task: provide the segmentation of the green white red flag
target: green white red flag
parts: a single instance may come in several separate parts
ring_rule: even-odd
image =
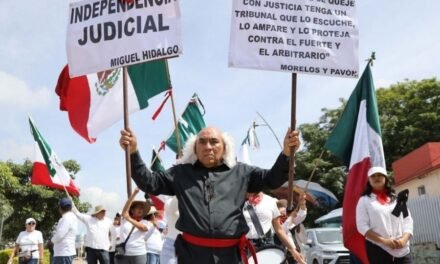
[[[152,159],[150,167],[151,170],[157,172],[161,172],[165,171],[165,169],[162,163],[162,161],[157,151],[153,147],[152,155]],[[157,210],[162,211],[164,210],[164,204],[166,200],[166,196],[162,195],[157,196],[150,194],[149,195],[153,203]]]
[[[369,264],[365,249],[365,238],[357,231],[356,222],[356,205],[366,186],[368,179],[367,173],[370,167],[375,166],[386,168],[384,155],[376,96],[371,70],[368,64],[349,99],[340,119],[326,142],[325,147],[331,151],[337,156],[342,159],[349,170],[346,182],[343,205],[343,233],[344,245],[365,264]]]
[[[69,78],[69,70],[67,65],[60,74],[56,88],[56,92],[60,98],[60,110],[67,111],[70,123],[74,130],[90,143],[95,142],[97,136],[101,132],[123,118],[123,70],[120,68],[73,78]],[[154,96],[170,88],[171,84],[167,68],[166,60],[159,60],[150,62],[133,65],[127,67],[128,77],[127,85],[128,91],[128,102],[129,114],[148,107],[148,100]]]
[[[188,104],[180,118],[178,122],[178,129],[180,141],[183,147],[185,143],[191,135],[197,135],[199,131],[205,127],[205,122],[203,117],[204,113],[201,112],[200,107],[204,110],[203,105],[197,95],[198,94],[194,94],[190,100]],[[173,131],[170,137],[166,140],[165,144],[169,147],[176,153],[178,152],[177,139],[176,141],[175,131]]]
[[[43,137],[34,124],[31,118],[29,118],[30,128],[35,141],[35,157],[33,163],[32,176],[31,183],[35,185],[41,185],[62,190],[66,189],[71,195],[79,196],[79,190],[74,183],[70,175],[61,162],[51,147]]]
[[[256,122],[254,121],[249,129],[248,128],[247,134],[243,141],[242,140],[240,151],[241,149],[241,162],[245,163],[250,165],[251,163],[249,153],[248,146],[252,147],[253,150],[257,149],[261,146],[260,145],[255,129],[257,126]]]

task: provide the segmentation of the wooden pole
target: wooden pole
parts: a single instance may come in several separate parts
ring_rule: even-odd
[[[177,155],[179,159],[182,155],[182,148],[180,140],[180,135],[178,129],[178,125],[175,107],[174,100],[173,91],[171,91],[170,97],[172,106],[173,118],[174,125],[175,129],[175,134],[177,146]],[[166,60],[166,61],[166,68],[168,76],[169,79],[170,77],[169,73],[168,60]],[[171,87],[170,87],[171,89],[173,88]]]
[[[129,123],[128,102],[127,79],[128,77],[127,68],[123,66],[123,101],[124,123],[124,128],[125,130],[129,129]],[[125,153],[126,174],[127,190],[127,197],[131,197],[130,196],[132,192],[131,179],[131,165],[130,150],[130,146],[126,144]]]
[[[293,205],[293,194],[294,172],[294,163],[295,153],[294,148],[291,148],[291,152],[289,162],[289,167],[288,188],[288,199],[287,210],[288,212],[292,212],[294,210]],[[292,131],[295,130],[296,126],[296,101],[297,79],[297,75],[296,73],[292,73],[292,81],[291,88],[292,92],[291,103],[291,122],[290,126]]]

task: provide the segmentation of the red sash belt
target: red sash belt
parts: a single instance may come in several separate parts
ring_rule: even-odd
[[[191,235],[187,233],[182,233],[182,236],[185,241],[194,245],[204,247],[221,248],[237,246],[239,247],[242,260],[245,264],[248,264],[248,260],[246,252],[246,248],[249,250],[254,260],[254,264],[258,264],[256,253],[255,249],[250,241],[244,235],[239,238],[235,239],[227,239],[207,238],[199,237]]]

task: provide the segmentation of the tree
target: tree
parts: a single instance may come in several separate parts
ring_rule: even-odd
[[[440,141],[440,83],[435,78],[418,81],[407,81],[392,85],[388,88],[381,88],[377,90],[377,96],[382,132],[382,137],[386,159],[387,169],[391,170],[391,163],[429,141]],[[323,114],[317,123],[299,125],[303,141],[303,150],[297,153],[296,158],[295,179],[308,179],[312,171],[316,167],[315,175],[312,180],[333,192],[342,204],[345,183],[346,169],[339,160],[328,151],[324,149],[324,144],[343,111],[346,101],[340,98],[341,105],[335,109],[322,109]],[[309,211],[309,215],[306,221],[308,225],[313,225],[313,220],[330,209],[324,208],[314,208]]]
[[[420,81],[407,81],[391,85],[390,88],[382,88],[377,90],[378,105],[381,121],[383,136],[383,141],[387,167],[389,171],[393,162],[422,145],[430,141],[440,141],[440,82],[434,78]]]
[[[60,217],[58,210],[58,201],[65,196],[65,192],[41,186],[37,186],[30,183],[32,167],[32,162],[26,159],[22,164],[18,164],[11,161],[4,162],[0,162],[0,198],[3,197],[6,199],[1,199],[0,206],[10,206],[14,209],[10,217],[4,222],[3,235],[3,241],[14,241],[20,231],[24,230],[24,223],[26,218],[32,217],[37,220],[37,229],[41,231],[45,239],[49,239],[54,225]],[[75,160],[70,160],[64,164],[70,174],[74,174],[78,172],[80,167]],[[90,208],[90,204],[86,203],[81,203],[78,198],[74,198],[74,201],[80,211],[85,212]]]

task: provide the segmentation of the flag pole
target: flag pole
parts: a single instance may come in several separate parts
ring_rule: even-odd
[[[123,67],[123,102],[124,122],[124,129],[127,130],[129,129],[129,121],[128,104],[127,77],[127,67]],[[130,196],[132,192],[131,179],[131,164],[130,149],[130,145],[126,145],[125,148],[125,159],[126,171],[127,193],[127,197],[131,197]]]
[[[291,213],[294,209],[292,204],[293,202],[293,193],[294,171],[294,165],[295,151],[293,147],[292,146],[289,161],[288,192],[287,211]],[[296,101],[297,79],[297,75],[296,73],[292,73],[291,91],[292,95],[291,100],[291,122],[290,126],[292,131],[295,130],[296,126]]]
[[[174,100],[173,92],[170,93],[171,102],[172,106],[173,118],[175,129],[175,134],[177,146],[177,155],[179,159],[182,155],[181,145],[179,132],[178,129],[178,124],[177,120],[175,107]],[[168,76],[168,77],[170,76],[169,73],[168,60],[166,60],[166,68]],[[171,89],[172,91],[172,88]]]
[[[279,139],[272,128],[269,124],[259,112],[258,111],[256,112],[261,119],[262,119],[265,124],[270,130],[274,136],[277,141],[279,146],[280,146],[281,150],[284,148],[282,146]]]

